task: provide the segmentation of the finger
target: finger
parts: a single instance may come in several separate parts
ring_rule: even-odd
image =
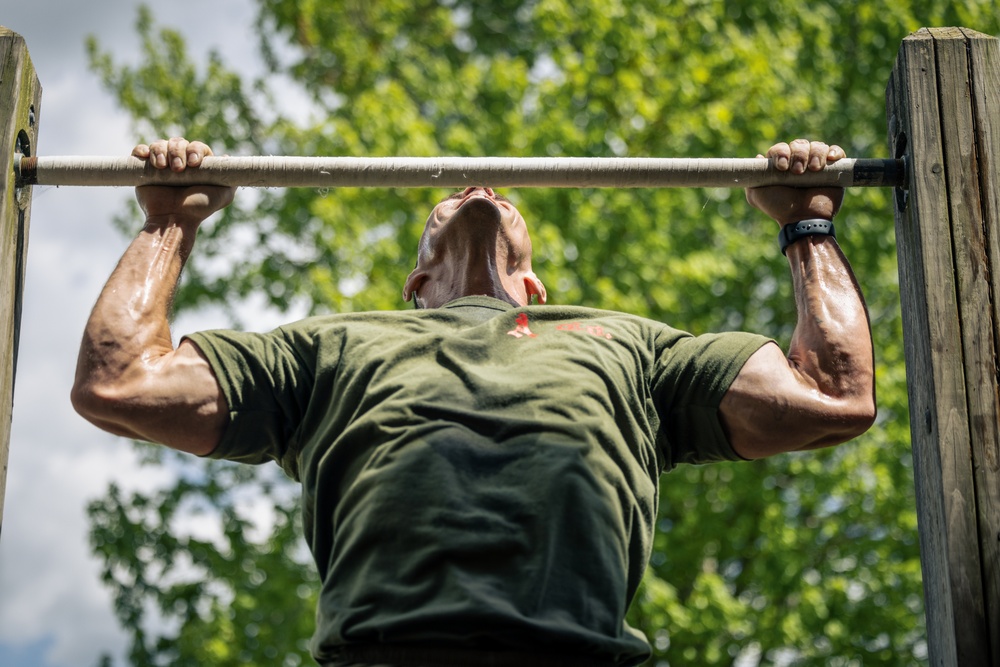
[[[202,142],[198,141],[193,141],[188,144],[186,160],[188,166],[196,167],[200,165],[204,157],[213,155],[213,152],[209,146]]]
[[[815,141],[810,143],[809,150],[808,165],[808,169],[812,171],[819,171],[825,168],[829,151],[829,147],[826,143]]]
[[[805,172],[809,160],[810,142],[805,139],[796,139],[790,143],[790,171],[795,174],[800,174]]]
[[[137,144],[133,149],[131,153],[132,156],[142,159],[148,159],[150,153],[150,149],[148,145],[144,144]]]
[[[185,169],[187,162],[187,150],[189,142],[182,137],[172,137],[168,143],[167,154],[171,170],[179,172]]]
[[[776,168],[783,171],[787,169],[789,165],[789,158],[791,154],[791,150],[789,144],[785,142],[780,142],[773,145],[767,152],[766,157],[772,159]]]
[[[828,163],[832,163],[844,158],[846,158],[846,153],[844,149],[838,145],[832,145],[829,149],[827,160]]]
[[[160,168],[161,169],[167,167],[167,140],[158,140],[149,144],[149,162],[156,168]]]

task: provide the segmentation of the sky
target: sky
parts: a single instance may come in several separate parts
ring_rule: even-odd
[[[113,480],[124,489],[147,489],[167,482],[167,471],[140,467],[129,442],[101,432],[74,414],[68,398],[80,339],[90,308],[128,242],[110,223],[133,195],[129,188],[33,188],[28,255],[2,535],[0,539],[0,664],[4,667],[90,667],[104,651],[120,657],[126,640],[113,615],[110,596],[98,580],[99,564],[89,553],[85,504],[102,495]],[[0,25],[23,36],[42,87],[36,155],[127,155],[135,142],[129,118],[119,110],[86,64],[85,39],[93,34],[118,62],[138,63],[140,56],[135,26],[138,0],[33,0],[5,3],[0,12]],[[261,67],[252,28],[256,9],[252,0],[173,0],[169,3],[150,3],[157,24],[180,29],[195,59],[213,48],[229,66],[242,72],[257,73]],[[179,319],[174,334],[226,323],[204,315]]]

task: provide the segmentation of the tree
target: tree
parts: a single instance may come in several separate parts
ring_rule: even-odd
[[[635,1],[615,0],[395,0],[324,3],[259,0],[258,35],[271,72],[297,85],[313,103],[314,120],[304,126],[284,118],[269,96],[270,80],[244,82],[213,55],[203,68],[189,60],[180,33],[155,27],[148,10],[138,17],[147,57],[137,65],[118,65],[91,41],[92,65],[147,138],[179,133],[204,138],[225,152],[318,155],[753,156],[775,139],[809,135],[842,144],[850,156],[885,156],[884,90],[899,41],[921,25],[966,25],[991,34],[1000,30],[991,0],[913,0],[846,3],[735,0]],[[899,665],[926,661],[896,266],[889,191],[851,191],[837,233],[866,291],[874,331],[880,418],[869,434],[837,449],[758,462],[681,468],[663,477],[656,552],[628,619],[649,635],[658,665],[764,664]],[[114,489],[91,506],[94,542],[117,598],[119,617],[132,634],[132,664],[203,664],[200,647],[213,646],[213,662],[268,665],[308,660],[301,643],[312,620],[311,599],[299,585],[310,580],[296,525],[294,489],[267,472],[185,462],[179,485],[154,496],[123,497]],[[786,264],[776,249],[774,229],[730,190],[523,190],[509,193],[532,225],[538,269],[554,300],[628,311],[701,332],[744,328],[787,341],[795,321]],[[271,307],[321,312],[397,308],[424,217],[442,190],[343,190],[332,192],[301,190],[259,192],[203,230],[176,302],[179,309],[230,304],[263,295]],[[216,540],[197,540],[176,531],[178,517],[194,509],[210,510],[218,524]],[[256,530],[237,501],[251,487],[276,508],[272,525]],[[164,637],[147,638],[148,619],[157,613],[171,622]],[[293,615],[279,621],[260,610],[265,608]]]

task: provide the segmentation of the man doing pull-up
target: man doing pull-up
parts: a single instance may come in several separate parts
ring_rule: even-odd
[[[872,343],[863,298],[829,224],[842,202],[843,189],[769,187],[747,190],[748,201],[780,223],[782,248],[790,263],[799,318],[786,356],[774,342],[750,333],[691,335],[645,318],[591,308],[545,305],[547,291],[531,267],[531,243],[524,219],[512,204],[489,188],[469,188],[442,201],[430,214],[402,295],[418,309],[312,317],[264,334],[218,331],[190,334],[174,347],[168,323],[171,298],[201,221],[233,200],[232,188],[146,186],[136,192],[147,221],[109,279],[85,328],[72,398],[77,411],[107,431],[201,455],[249,463],[275,462],[301,483],[304,530],[322,581],[312,653],[321,665],[453,666],[636,665],[650,655],[646,641],[623,620],[650,557],[661,474],[680,464],[745,459],[836,444],[865,432],[875,417]],[[768,150],[777,167],[801,174],[845,157],[841,148],[799,139]],[[206,145],[177,138],[134,149],[157,168],[194,169],[211,151]]]

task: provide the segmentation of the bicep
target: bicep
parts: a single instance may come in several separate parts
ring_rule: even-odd
[[[162,425],[164,438],[162,443],[174,448],[200,455],[206,455],[212,452],[220,440],[228,421],[228,405],[215,373],[205,356],[197,346],[185,338],[178,346],[169,364],[164,384],[167,399],[177,421],[167,419]]]
[[[749,459],[761,458],[784,452],[816,448],[837,444],[853,438],[866,428],[854,401],[824,394],[809,376],[799,371],[775,343],[769,343],[750,356],[724,396],[719,407],[719,418],[733,448],[739,455]]]

